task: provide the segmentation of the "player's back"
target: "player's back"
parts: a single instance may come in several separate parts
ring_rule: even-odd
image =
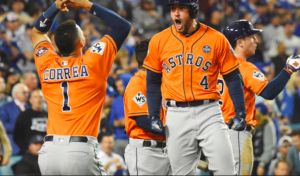
[[[105,36],[102,41],[97,43],[88,50],[85,55],[75,58],[62,59],[60,56],[55,53],[50,43],[48,42],[41,42],[36,48],[36,56],[37,66],[42,85],[42,90],[48,104],[48,113],[49,113],[47,129],[47,134],[64,135],[84,135],[97,137],[100,123],[100,117],[102,110],[104,100],[107,81],[106,80],[115,55],[115,44],[111,41],[109,36]]]

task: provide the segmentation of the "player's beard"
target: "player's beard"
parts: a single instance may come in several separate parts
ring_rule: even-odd
[[[178,32],[180,33],[185,34],[189,33],[188,29],[189,30],[191,26],[192,24],[193,26],[193,19],[190,18],[184,21],[185,20],[174,20],[173,22],[177,31]],[[180,23],[181,29],[178,29],[178,26],[177,28],[178,22],[176,21],[180,21]]]

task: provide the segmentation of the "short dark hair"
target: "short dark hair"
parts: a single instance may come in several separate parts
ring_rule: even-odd
[[[291,135],[292,137],[295,136],[299,136],[300,138],[300,129],[296,129],[292,131]]]
[[[151,39],[146,39],[142,41],[137,45],[136,45],[135,49],[136,55],[136,59],[138,63],[138,67],[141,68],[142,68],[143,63],[148,53],[148,48],[150,40]]]
[[[55,32],[55,42],[62,56],[68,56],[73,52],[74,52],[77,41],[79,37],[78,34],[78,29],[76,28],[76,24],[74,20],[68,20],[68,21],[61,23],[57,28]]]

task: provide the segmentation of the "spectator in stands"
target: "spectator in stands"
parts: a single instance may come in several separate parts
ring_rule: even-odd
[[[290,123],[299,123],[300,121],[300,76],[300,72],[296,72],[298,73],[293,74],[287,84],[282,93],[282,98],[280,107],[281,111],[284,116],[288,117]]]
[[[6,65],[2,62],[0,62],[0,78],[5,78],[5,74],[7,69],[6,70]],[[1,59],[1,55],[0,57]]]
[[[82,28],[87,24],[91,22],[91,17],[89,12],[83,9],[79,10],[79,12],[78,16],[79,20],[77,22],[78,25]]]
[[[123,0],[110,0],[108,4],[107,5],[107,9],[108,7],[111,11],[112,10],[117,13],[122,17],[131,22],[132,20],[132,10],[131,3],[130,5],[127,1]]]
[[[256,8],[255,4],[256,4],[258,0],[250,0],[246,1],[240,1],[239,6],[239,8],[238,8],[240,12],[249,12],[253,14],[257,13],[256,12]]]
[[[125,49],[121,49],[116,55],[115,57],[115,61],[114,61],[118,67],[122,67],[122,70],[124,70],[124,72],[129,73],[130,71],[129,65],[128,63],[129,59],[128,57],[128,53]]]
[[[292,144],[292,138],[289,136],[284,136],[282,137],[281,137],[278,143],[278,152],[276,158],[271,161],[268,172],[268,175],[274,175],[274,169],[275,169],[278,162],[279,161],[286,161],[286,157],[289,150]]]
[[[23,76],[23,82],[28,88],[29,96],[38,86],[38,80],[36,74],[32,72],[26,72]]]
[[[278,55],[272,58],[272,62],[274,63],[275,69],[275,76],[277,76],[284,67],[286,64],[286,63],[288,56],[285,52],[286,48],[284,44],[285,43],[279,42],[281,43],[278,43],[277,47]]]
[[[123,173],[121,172],[127,169],[127,168],[123,159],[122,156],[116,153],[112,152],[112,150],[114,147],[114,140],[112,136],[106,135],[107,136],[103,136],[101,143],[101,149],[99,152],[98,156],[104,166],[104,170],[106,171],[107,175],[120,175],[115,173],[117,172],[120,173]],[[126,174],[121,174],[124,175]],[[123,152],[124,154],[124,151]]]
[[[278,55],[277,47],[278,43],[282,42],[285,45],[286,49],[285,51],[286,55],[293,55],[299,48],[300,38],[293,34],[294,32],[295,27],[295,23],[294,22],[290,20],[291,21],[286,21],[283,26],[284,26],[284,31],[283,33],[278,35],[279,36],[273,35],[272,37],[276,36],[275,37],[270,46],[269,56],[272,57],[274,57]],[[267,31],[266,33],[268,33]]]
[[[286,176],[290,175],[289,172],[289,166],[287,162],[282,160],[280,160],[276,163],[275,167],[273,176],[274,175],[279,176]]]
[[[41,148],[43,144],[43,136],[39,135],[35,135],[31,137],[29,141],[28,150],[21,160],[12,166],[12,171],[13,169],[14,174],[20,174],[37,175],[41,175],[41,174],[38,163],[38,152]]]
[[[20,26],[19,21],[17,14],[16,14],[13,12],[8,12],[6,16],[6,24],[7,30],[6,34],[8,38],[11,42],[17,42],[21,36],[25,33],[25,25],[21,24]]]
[[[157,11],[155,7],[155,3],[154,0],[141,0],[141,2],[140,6],[136,8],[133,12],[133,24],[136,28],[143,29],[144,31],[144,37],[146,38],[150,38],[157,33],[161,31],[164,27],[163,19],[162,17]]]
[[[118,78],[115,80],[115,84],[117,88],[117,92],[120,94],[113,100],[110,116],[110,123],[114,128],[115,139],[114,152],[119,153],[117,154],[123,155],[124,153],[124,151],[128,143],[128,136],[124,133],[125,123],[125,119],[123,97],[125,89],[123,82],[120,78]]]
[[[37,72],[33,56],[34,56],[32,44],[32,29],[34,24],[32,23],[27,23],[26,26],[25,34],[20,37],[20,39],[17,43],[23,57],[22,58],[24,59],[19,60],[17,63],[18,68],[20,69],[23,74],[27,72],[31,72],[33,71]]]
[[[115,96],[119,94],[111,87],[112,86],[107,85],[106,96],[104,101],[104,105],[103,107],[101,120],[99,133],[97,138],[99,142],[101,141],[103,136],[108,135],[113,135],[114,131],[112,128],[112,127],[109,122],[109,115],[111,111],[111,106]]]
[[[5,94],[6,85],[5,81],[1,76],[0,79],[0,110],[3,105],[12,101],[12,98],[10,96]]]
[[[264,1],[258,0],[260,1],[257,1],[255,5],[256,5],[256,12],[253,16],[252,19],[252,23],[260,23],[264,25],[267,25],[269,22],[269,20],[266,15],[267,9],[267,3]]]
[[[237,21],[239,18],[239,16],[237,12],[235,11],[238,9],[235,9],[233,3],[232,5],[230,4],[226,4],[225,7],[225,12],[224,12],[225,14],[223,22],[224,22],[224,26],[227,26],[234,21]]]
[[[1,149],[0,152],[0,166],[3,165],[1,166],[7,165],[12,154],[12,148],[8,137],[5,129],[0,119],[0,148],[4,147],[3,148],[4,150],[4,154],[3,156]]]
[[[11,95],[12,95],[12,90],[14,86],[20,82],[20,76],[18,72],[17,72],[15,68],[12,67],[8,69],[7,76],[7,81],[6,92],[5,90],[6,94]]]
[[[24,0],[13,0],[11,6],[12,11],[17,14],[21,16],[25,16],[26,17],[30,15],[28,13],[24,11],[25,5],[25,4]]]
[[[264,31],[262,34],[262,36],[265,46],[264,57],[265,61],[269,61],[270,59],[268,52],[270,50],[271,44],[275,37],[282,35],[284,31],[283,27],[281,25],[281,15],[277,13],[273,13],[271,16],[270,22],[272,22],[268,25],[263,27]]]
[[[3,105],[0,110],[0,119],[2,122],[5,128],[11,143],[13,150],[13,155],[17,155],[19,152],[19,148],[16,144],[13,139],[13,133],[15,125],[16,120],[20,113],[25,111],[26,110],[28,106],[25,102],[27,102],[28,94],[28,89],[26,85],[21,83],[15,85],[12,91],[12,94],[14,101],[11,102]]]
[[[13,134],[15,143],[19,146],[20,150],[19,154],[23,155],[24,153],[25,155],[29,143],[28,143],[31,137],[35,135],[39,135],[44,136],[46,135],[47,125],[48,113],[43,110],[44,97],[42,91],[38,89],[32,91],[29,101],[31,105],[31,107],[20,114],[17,119],[16,122]]]
[[[260,103],[256,105],[256,117],[258,121],[258,125],[255,128],[256,132],[253,136],[253,140],[254,156],[255,159],[253,167],[252,175],[263,175],[267,173],[268,166],[275,155],[276,151],[276,137],[275,128],[272,120],[268,115],[268,110],[267,106],[263,103]]]
[[[218,5],[214,7],[211,12],[211,19],[209,23],[207,25],[220,32],[222,32],[222,25],[223,15],[222,8]]]
[[[0,25],[0,50],[2,50],[7,54],[10,56],[10,60],[14,60],[18,57],[19,53],[18,49],[14,46],[11,40],[13,31],[15,31],[17,27],[17,22],[16,24],[17,19],[15,19],[13,15],[10,14],[12,13],[8,13],[6,19],[6,29],[4,25]]]
[[[293,141],[293,145],[288,152],[287,157],[286,159],[289,165],[289,170],[291,175],[300,175],[300,155],[299,157],[300,149],[300,129],[295,129],[291,134],[292,139]]]

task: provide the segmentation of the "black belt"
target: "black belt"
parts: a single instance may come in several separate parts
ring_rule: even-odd
[[[204,100],[200,100],[188,102],[175,102],[176,106],[179,107],[194,107],[199,106],[205,104],[216,102],[218,100],[214,100],[210,99],[208,101]],[[174,106],[170,103],[172,102],[168,100],[167,101],[166,105],[169,106]]]
[[[166,143],[164,142],[156,141],[157,143],[155,148],[165,148],[166,147]],[[151,147],[152,146],[151,141],[146,141],[146,139],[143,143],[143,147]]]
[[[80,142],[87,143],[88,139],[87,137],[81,136],[70,136],[70,138],[69,142]],[[53,141],[53,138],[55,137],[51,136],[46,136],[45,138],[45,142],[52,141]]]

